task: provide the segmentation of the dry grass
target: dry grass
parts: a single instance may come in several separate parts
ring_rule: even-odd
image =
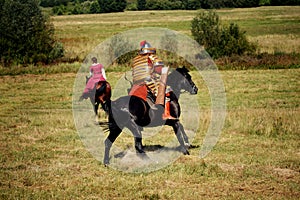
[[[293,53],[300,52],[300,35],[288,34],[282,35],[276,34],[272,34],[274,35],[266,35],[253,37],[249,37],[250,41],[257,44],[258,46],[259,52],[266,52],[271,54],[278,53]]]
[[[168,28],[179,32],[191,36],[190,27],[191,20],[196,16],[197,11],[130,11],[122,13],[112,13],[106,14],[61,16],[51,17],[56,30],[56,37],[65,44],[66,52],[66,56],[71,58],[78,57],[82,60],[98,44],[114,35],[130,29],[145,27],[159,27]],[[257,42],[262,52],[267,52],[272,53],[276,51],[284,52],[288,53],[293,52],[299,52],[299,14],[300,6],[294,6],[292,7],[264,7],[244,9],[227,9],[217,10],[222,22],[226,24],[233,22],[238,24],[247,34],[251,41]]]
[[[299,69],[292,70],[268,70],[222,71],[227,97],[227,114],[225,126],[217,144],[211,153],[203,159],[198,158],[204,135],[210,121],[210,111],[209,94],[202,80],[195,80],[199,87],[199,97],[201,109],[201,126],[193,142],[194,148],[190,149],[191,156],[182,156],[172,164],[158,171],[148,173],[136,174],[124,173],[104,166],[93,157],[87,150],[80,139],[75,128],[72,113],[72,87],[74,82],[75,74],[1,76],[0,80],[1,102],[0,134],[1,146],[0,156],[1,162],[0,180],[1,199],[208,199],[299,199],[300,184],[299,119],[300,114],[299,105]],[[122,135],[116,143],[132,148],[133,141],[130,136]],[[112,72],[107,75],[114,85],[121,74]],[[161,138],[174,138],[173,134],[164,133]],[[148,144],[164,144],[157,140],[153,141],[149,139]]]

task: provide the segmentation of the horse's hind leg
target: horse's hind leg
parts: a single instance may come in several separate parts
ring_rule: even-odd
[[[180,144],[181,150],[184,155],[189,155],[189,152],[185,146],[185,137],[186,136],[185,133],[184,134],[182,130],[183,128],[180,122],[178,121],[174,121],[174,123],[172,125],[173,129],[178,140]],[[184,135],[185,135],[184,137],[183,135]]]
[[[138,156],[142,156],[142,158],[147,158],[147,156],[144,150],[143,151],[142,138],[141,129],[133,120],[132,118],[131,121],[127,126],[127,128],[131,131],[134,136],[135,146],[136,152]]]
[[[109,123],[109,132],[110,132],[104,143],[105,145],[104,162],[103,160],[104,164],[105,165],[109,164],[109,153],[112,146],[112,145],[116,139],[120,134],[122,131],[117,125],[114,120],[113,121]]]

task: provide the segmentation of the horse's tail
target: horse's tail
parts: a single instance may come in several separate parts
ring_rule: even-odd
[[[104,132],[109,132],[110,128],[110,120],[112,119],[110,119],[112,115],[111,103],[111,99],[106,100],[102,105],[102,108],[108,116],[109,120],[104,122],[100,122],[99,124],[102,128]]]
[[[103,109],[108,115],[112,115],[111,103],[111,99],[110,98],[106,100],[102,106]]]

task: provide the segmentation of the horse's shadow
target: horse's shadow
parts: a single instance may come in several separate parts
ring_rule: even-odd
[[[181,152],[180,148],[182,147],[180,145],[176,147],[167,147],[157,144],[159,145],[144,145],[143,147],[143,151],[144,149],[145,153],[149,152],[153,152],[168,151],[176,151]],[[115,158],[123,158],[126,154],[128,150],[128,149],[125,150],[120,152],[114,155]],[[195,149],[200,147],[200,145],[191,145],[190,144],[189,149]]]

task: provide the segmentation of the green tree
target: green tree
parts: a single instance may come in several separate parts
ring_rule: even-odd
[[[100,10],[100,6],[98,2],[99,1],[93,1],[90,7],[90,8],[89,12],[93,14],[96,13],[100,13],[101,9]]]
[[[51,7],[58,6],[62,5],[67,6],[68,3],[72,1],[70,0],[40,0],[40,5],[43,7]]]
[[[1,0],[0,31],[0,47],[1,45],[0,54],[2,65],[8,65],[14,63],[18,63],[25,64],[42,62],[47,63],[52,61],[59,57],[63,56],[63,46],[54,40],[54,30],[53,25],[49,23],[49,21],[42,13],[36,0]]]
[[[146,2],[147,4],[146,0],[137,0],[137,9],[140,10],[146,10]]]
[[[288,5],[300,5],[300,0],[270,0],[270,4],[273,6],[277,6]]]
[[[230,23],[230,26],[221,26],[218,15],[213,10],[208,12],[201,12],[192,20],[192,24],[191,31],[194,38],[199,44],[204,46],[207,52],[214,58],[216,58],[224,56],[241,55],[245,53],[251,53],[256,50],[256,46],[248,41],[245,35],[245,32],[241,31],[237,24]]]
[[[209,54],[212,55],[217,55],[217,48],[220,38],[219,40],[220,34],[220,26],[219,17],[215,12],[209,11],[211,12],[201,12],[192,20],[191,27],[191,31],[194,38],[199,44],[204,46]]]
[[[105,13],[118,12],[123,12],[125,9],[127,5],[127,4],[126,0],[98,0],[99,6],[100,4],[100,9],[101,13]]]
[[[262,6],[269,6],[270,4],[270,0],[260,0],[259,5]]]
[[[200,9],[201,7],[201,2],[198,0],[182,0],[183,6],[184,4],[184,9],[189,10],[193,10]]]

